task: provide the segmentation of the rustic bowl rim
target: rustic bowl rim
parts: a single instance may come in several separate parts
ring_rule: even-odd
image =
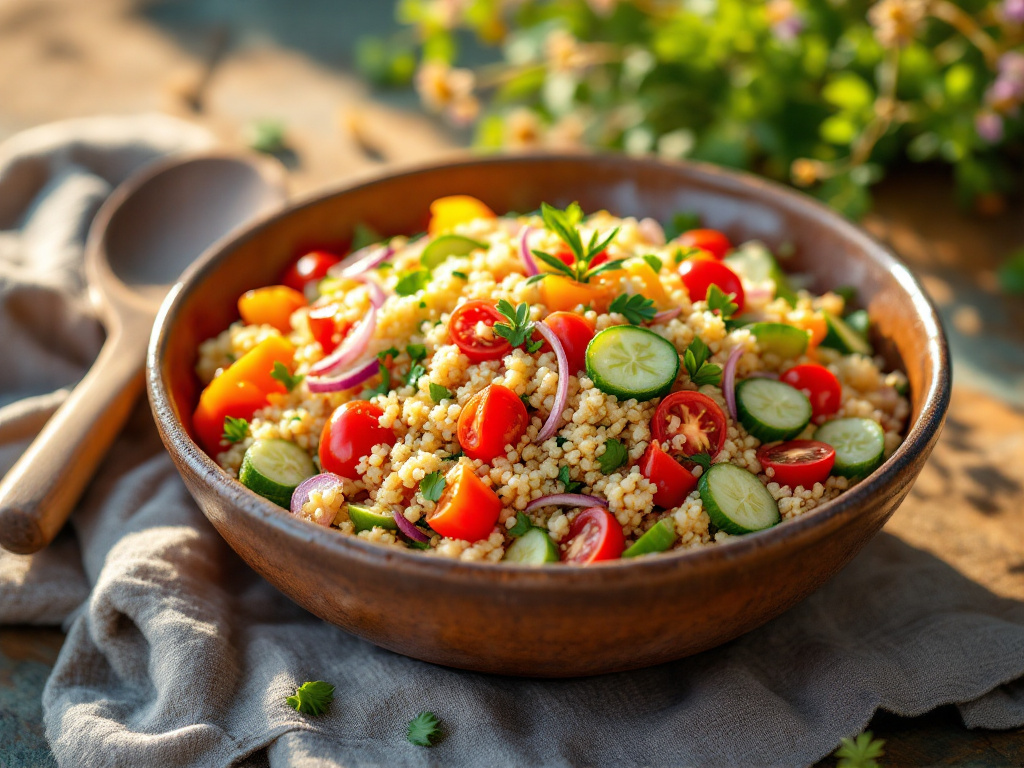
[[[258,218],[211,246],[180,278],[162,304],[153,329],[147,356],[147,388],[156,423],[168,450],[223,499],[286,536],[298,538],[329,557],[341,557],[370,565],[400,567],[412,576],[437,579],[483,578],[524,588],[551,586],[552,579],[565,586],[628,580],[641,582],[687,569],[700,569],[738,562],[766,550],[812,540],[856,516],[875,494],[885,493],[910,466],[914,457],[934,443],[950,402],[952,375],[948,342],[937,311],[917,279],[887,245],[814,198],[762,177],[701,162],[656,160],[608,153],[538,153],[465,158],[399,166],[378,174],[330,186],[292,201],[280,210]],[[802,516],[757,533],[735,538],[722,545],[670,552],[654,557],[602,562],[582,569],[556,564],[538,566],[450,560],[344,536],[298,519],[231,478],[193,441],[174,412],[169,389],[162,373],[162,361],[185,298],[235,247],[260,236],[266,228],[300,210],[320,204],[341,194],[355,193],[383,182],[394,182],[442,170],[475,166],[483,168],[541,162],[579,162],[617,165],[626,168],[671,166],[727,195],[745,191],[758,192],[763,204],[828,226],[893,275],[907,292],[927,337],[927,353],[935,359],[934,374],[927,383],[920,412],[898,449],[873,473],[851,489]]]

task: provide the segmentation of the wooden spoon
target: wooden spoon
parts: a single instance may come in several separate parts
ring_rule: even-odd
[[[93,366],[0,483],[0,546],[15,553],[32,553],[45,547],[60,530],[127,418],[143,386],[143,371],[147,344],[160,303],[181,272],[213,243],[252,217],[273,210],[285,202],[284,170],[276,161],[260,157],[208,154],[174,159],[148,165],[119,186],[97,212],[87,240],[84,264],[92,301],[97,306],[108,336]]]

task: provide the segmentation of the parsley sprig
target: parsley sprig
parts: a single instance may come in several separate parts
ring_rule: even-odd
[[[583,486],[583,482],[571,480],[569,467],[565,465],[560,467],[558,478],[563,485],[565,493],[577,493]]]
[[[605,444],[605,449],[604,453],[597,457],[603,473],[609,475],[628,461],[628,453],[624,444],[615,438],[609,438]]]
[[[429,393],[432,400],[436,405],[447,399],[454,399],[453,393],[447,388],[434,382],[429,382]]]
[[[244,418],[238,418],[226,416],[224,420],[223,429],[222,440],[226,442],[234,444],[240,442],[245,439],[249,432],[249,422]]]
[[[622,293],[610,305],[609,310],[623,315],[631,325],[638,325],[651,321],[657,313],[654,302],[640,294],[630,294]]]
[[[334,686],[323,681],[307,682],[297,688],[295,694],[286,698],[286,703],[300,713],[315,716],[323,714],[333,699]]]
[[[281,382],[290,393],[300,382],[304,381],[305,375],[292,375],[288,368],[281,361],[275,361],[272,372],[271,377]]]
[[[533,525],[531,519],[523,512],[518,512],[515,525],[512,528],[508,529],[509,534],[515,537],[520,537],[527,533]]]
[[[838,759],[837,768],[880,768],[876,759],[884,755],[884,739],[874,739],[871,731],[866,731],[853,738],[842,738],[839,747],[834,754]]]
[[[446,485],[446,479],[442,472],[438,471],[434,471],[424,476],[419,485],[420,491],[424,498],[430,501],[437,502],[440,498]]]
[[[712,464],[712,460],[710,454],[704,452],[685,457],[690,461],[702,467],[704,471],[709,470]]]
[[[574,258],[573,265],[567,265],[559,258],[543,251],[533,250],[533,255],[555,271],[554,274],[558,274],[582,283],[587,283],[595,275],[622,267],[623,260],[608,261],[593,267],[592,262],[612,242],[619,230],[618,226],[601,240],[596,229],[588,242],[584,244],[581,234],[577,226],[583,217],[582,209],[575,201],[564,210],[560,210],[543,202],[541,208],[541,215],[547,229],[554,231],[569,248]],[[540,273],[529,278],[528,283],[536,282],[549,276],[553,273]]]
[[[415,745],[429,747],[441,736],[440,721],[432,712],[424,711],[415,716],[408,724],[407,737],[408,741]]]
[[[510,302],[504,299],[500,299],[497,304],[497,311],[508,319],[508,323],[496,322],[493,328],[495,335],[505,339],[514,347],[525,345],[527,351],[534,354],[543,344],[543,339],[533,340],[534,326],[529,316],[529,304],[523,303],[513,308]]]
[[[720,366],[706,362],[710,357],[710,350],[699,336],[695,336],[692,342],[684,354],[683,361],[691,381],[697,386],[711,384],[718,385],[721,379],[722,371]]]
[[[727,320],[733,316],[738,308],[737,302],[733,301],[736,297],[735,293],[725,294],[718,285],[712,284],[709,288],[706,299],[710,311],[720,314],[723,320]]]
[[[411,359],[411,366],[405,378],[405,383],[410,386],[416,387],[420,379],[427,373],[427,369],[420,362],[425,359],[427,353],[426,346],[419,344],[410,344],[406,346],[406,351],[409,355]]]

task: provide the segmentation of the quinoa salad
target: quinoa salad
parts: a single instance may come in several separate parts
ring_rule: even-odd
[[[667,223],[545,205],[534,213],[497,215],[475,198],[457,194],[432,203],[427,233],[386,239],[360,225],[347,248],[300,253],[276,285],[250,290],[238,299],[240,321],[200,345],[196,372],[204,387],[191,422],[196,440],[228,474],[305,522],[387,546],[421,550],[425,555],[466,561],[587,564],[721,544],[803,515],[854,486],[899,447],[909,412],[906,376],[872,355],[867,312],[853,308],[854,294],[840,288],[815,296],[782,269],[786,260],[757,241],[734,244],[726,233],[702,228],[685,213]]]

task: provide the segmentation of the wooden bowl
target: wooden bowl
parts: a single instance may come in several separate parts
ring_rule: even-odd
[[[147,381],[152,408],[163,440],[196,502],[232,548],[263,577],[312,613],[378,645],[415,658],[464,669],[523,676],[568,677],[643,667],[703,651],[750,631],[795,605],[840,570],[882,526],[907,494],[937,439],[949,403],[951,374],[947,343],[935,310],[910,272],[892,253],[860,229],[809,197],[752,176],[696,164],[672,164],[615,156],[540,156],[479,159],[408,171],[318,195],[254,225],[208,252],[187,274],[164,303],[149,349]],[[852,285],[872,317],[876,349],[909,376],[913,409],[905,441],[887,462],[852,490],[793,521],[716,546],[588,567],[493,565],[444,560],[373,544],[298,520],[230,478],[191,440],[189,422],[200,388],[193,371],[199,344],[237,320],[236,298],[248,289],[277,282],[285,265],[306,247],[344,242],[359,221],[387,235],[423,230],[430,201],[456,192],[477,196],[498,212],[534,210],[543,200],[561,206],[577,199],[587,212],[605,208],[618,215],[666,219],[678,211],[696,211],[707,226],[723,229],[736,242],[758,237],[772,247],[791,242],[796,249],[790,268],[813,275],[815,289]]]

